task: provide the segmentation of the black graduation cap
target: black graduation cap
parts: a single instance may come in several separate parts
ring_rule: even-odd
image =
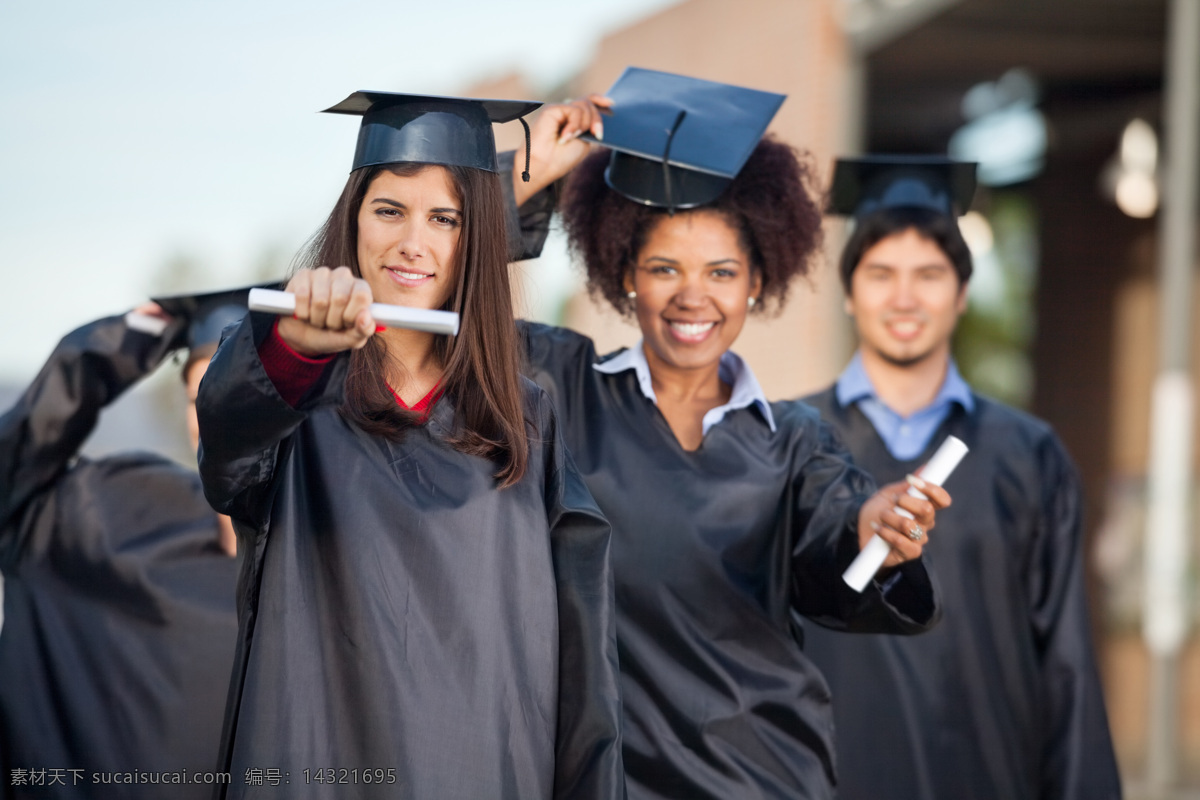
[[[190,349],[219,343],[222,332],[226,327],[240,320],[247,312],[247,300],[251,286],[205,293],[150,298],[173,318],[187,320],[186,341],[179,344]],[[279,283],[259,284],[263,288],[278,288]]]
[[[498,172],[492,123],[503,123],[524,117],[541,106],[539,102],[449,97],[370,91],[358,91],[323,112],[363,116],[351,172],[362,167],[404,162],[470,167],[493,172]],[[526,130],[528,159],[528,125],[521,119]]]
[[[830,212],[859,218],[881,208],[903,206],[928,208],[955,217],[968,211],[975,191],[977,163],[956,161],[942,156],[916,155],[879,155],[852,159],[837,159],[830,194]]]
[[[671,210],[697,207],[715,200],[745,164],[786,96],[659,71],[628,67],[606,94],[613,100],[613,114],[604,121],[604,139],[601,144],[614,150],[604,177],[609,187],[634,201]]]

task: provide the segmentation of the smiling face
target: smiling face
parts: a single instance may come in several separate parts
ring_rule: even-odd
[[[757,297],[761,283],[736,229],[723,215],[710,211],[691,211],[663,218],[649,231],[632,274],[626,278],[626,289],[636,291],[636,315],[643,335],[650,364],[686,370],[717,366],[721,355],[729,349],[743,328],[751,297]]]
[[[864,357],[881,359],[896,366],[910,366],[931,358],[947,358],[950,350],[950,340],[959,316],[966,309],[966,285],[961,285],[952,262],[937,244],[910,228],[882,239],[865,251],[851,277],[846,309],[854,318]]]
[[[399,175],[388,170],[381,171],[369,184],[357,216],[357,259],[360,273],[370,286],[375,301],[426,309],[441,308],[454,290],[457,264],[456,254],[463,220],[462,204],[448,172],[440,166],[429,166],[412,175]]]

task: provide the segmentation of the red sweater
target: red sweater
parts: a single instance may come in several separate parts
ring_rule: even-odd
[[[321,358],[309,358],[298,353],[286,344],[278,333],[278,321],[270,334],[258,348],[258,354],[268,376],[284,400],[295,407],[316,382],[333,359],[332,355]],[[442,389],[440,381],[418,402],[410,408],[390,386],[388,387],[398,404],[403,408],[421,413],[421,423],[425,422],[432,407],[441,396]]]

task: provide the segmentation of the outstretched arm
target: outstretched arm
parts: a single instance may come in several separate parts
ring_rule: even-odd
[[[906,496],[907,483],[893,484],[867,495],[874,488],[870,477],[857,468],[828,425],[821,421],[812,434],[817,444],[794,478],[795,505],[792,560],[793,604],[798,612],[829,628],[855,632],[918,633],[931,627],[940,617],[933,584],[923,559],[924,532],[919,542],[906,535],[913,523],[892,510],[897,504],[910,512],[925,531],[933,527],[935,504],[948,505],[949,497],[941,488],[928,485],[924,490],[934,502]],[[868,540],[877,533],[894,548],[880,574],[860,594],[845,584],[841,575]]]
[[[128,315],[102,319],[82,326],[63,338],[30,386],[11,409],[0,418],[0,545],[5,551],[18,546],[16,519],[34,498],[58,480],[96,425],[101,410],[152,370],[180,343],[183,321],[169,322],[159,335],[129,326]],[[169,319],[152,303],[137,309],[144,316],[159,316],[165,324]]]
[[[295,274],[286,288],[297,296],[295,317],[277,319],[273,316],[251,312],[219,347],[201,383],[197,399],[197,411],[200,433],[200,471],[208,501],[219,511],[261,530],[269,513],[270,489],[283,445],[315,407],[340,404],[347,363],[344,355],[319,364],[301,379],[305,384],[297,387],[294,374],[281,373],[279,360],[264,362],[263,355],[283,349],[297,359],[319,359],[362,347],[376,331],[369,310],[372,298],[369,287],[344,267],[333,270],[324,267]]]

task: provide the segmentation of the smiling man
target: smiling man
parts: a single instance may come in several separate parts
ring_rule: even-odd
[[[883,485],[917,471],[948,434],[963,439],[971,451],[948,483],[955,505],[938,513],[939,536],[925,547],[931,570],[943,589],[945,612],[942,625],[918,637],[850,636],[809,628],[805,649],[830,681],[838,741],[855,745],[839,747],[839,796],[842,800],[1001,798],[1116,798],[1121,792],[1091,643],[1082,575],[1079,481],[1063,446],[1046,423],[972,392],[957,372],[951,353],[951,336],[965,307],[972,262],[954,215],[968,206],[974,189],[974,166],[935,158],[881,157],[837,163],[831,199],[832,211],[856,217],[840,264],[847,312],[853,317],[860,348],[834,386],[808,399],[836,429],[856,461]]]

